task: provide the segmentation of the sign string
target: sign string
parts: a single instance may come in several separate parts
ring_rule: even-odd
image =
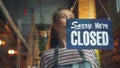
[[[71,13],[72,12],[78,0],[75,0],[74,4],[73,5],[70,9]]]
[[[100,1],[102,0],[98,0],[98,1],[103,9],[105,13],[108,17],[108,19],[111,19],[109,14],[105,8],[102,2]]]
[[[101,1],[102,0],[98,0],[98,1],[100,4],[105,13],[108,17],[108,19],[111,19],[109,14]],[[73,11],[78,0],[75,0],[74,4],[73,5],[70,9],[72,11]]]

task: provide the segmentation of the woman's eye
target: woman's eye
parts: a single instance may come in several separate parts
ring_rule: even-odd
[[[73,19],[74,17],[73,16],[61,15],[60,14],[59,18],[69,19]]]
[[[60,18],[68,18],[65,16],[60,16]]]

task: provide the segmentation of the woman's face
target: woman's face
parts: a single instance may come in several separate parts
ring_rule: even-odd
[[[62,10],[60,11],[59,11],[56,17],[56,22],[55,20],[54,26],[55,28],[53,29],[56,29],[58,33],[58,37],[60,42],[59,43],[61,46],[61,47],[66,46],[66,36],[65,38],[66,34],[66,20],[69,19],[74,18],[74,17],[73,13],[68,10]],[[64,46],[62,46],[62,45],[63,45]]]
[[[63,25],[63,27],[66,27],[66,21],[67,19],[71,19],[75,17],[74,16],[73,13],[68,10],[62,10],[60,11],[59,12],[57,18],[57,23],[59,23]]]
[[[59,11],[56,17],[57,17],[56,20],[55,24],[54,22],[55,26],[54,25],[55,29],[59,32],[63,32],[61,33],[65,32],[66,26],[66,20],[69,19],[74,18],[74,15],[71,11],[67,10],[64,9],[64,10]]]

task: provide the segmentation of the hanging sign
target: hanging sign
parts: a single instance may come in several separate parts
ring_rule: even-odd
[[[69,49],[112,49],[113,47],[113,37],[112,24],[111,20],[105,19],[69,19],[68,21],[67,19],[66,28],[66,47]]]

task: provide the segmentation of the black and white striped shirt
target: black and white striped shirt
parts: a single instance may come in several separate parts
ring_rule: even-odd
[[[63,65],[74,63],[79,62],[83,61],[82,60],[81,56],[79,54],[78,50],[73,49],[69,49],[61,48],[57,51],[59,52],[58,55],[58,64]],[[54,62],[54,53],[55,49],[52,49],[45,51],[42,56],[41,59],[40,68],[52,68],[52,65],[53,67],[55,63]],[[98,66],[98,62],[95,51],[92,49],[88,50],[82,50],[86,58],[86,60],[90,61],[92,65],[92,68],[100,68]]]

